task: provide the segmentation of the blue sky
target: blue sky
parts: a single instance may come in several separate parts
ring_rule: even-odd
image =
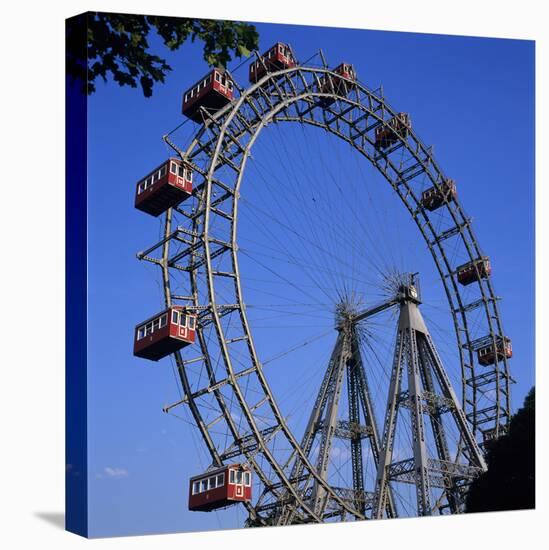
[[[134,253],[159,240],[159,221],[133,209],[135,182],[164,159],[167,152],[161,136],[183,120],[180,110],[182,92],[207,71],[199,44],[189,44],[173,54],[163,50],[155,39],[152,44],[173,68],[164,85],[155,86],[153,97],[146,100],[138,90],[97,82],[97,91],[89,100],[89,341],[90,535],[99,536],[167,532],[241,526],[245,517],[237,507],[214,515],[187,512],[187,479],[205,467],[202,447],[195,430],[188,423],[161,413],[163,404],[177,400],[175,381],[167,359],[156,364],[136,359],[131,355],[133,326],[163,307],[156,269],[137,261]],[[435,157],[445,172],[458,182],[460,202],[471,217],[482,248],[492,259],[495,290],[502,297],[501,310],[506,333],[512,337],[515,353],[511,368],[517,383],[513,389],[514,406],[519,407],[534,378],[534,42],[265,24],[257,24],[262,52],[278,40],[291,43],[299,59],[306,60],[322,47],[331,67],[343,61],[353,62],[361,81],[375,89],[382,83],[386,98],[395,109],[410,112],[415,130],[424,142],[435,145]],[[432,287],[424,252],[411,252],[416,236],[400,211],[395,211],[394,223],[387,229],[386,242],[394,244],[396,263],[414,269],[414,259],[426,275],[426,292]],[[303,150],[312,152],[303,165],[313,170],[324,161],[326,174],[334,170],[335,156],[348,154],[330,142],[311,137]],[[279,162],[268,153],[275,146],[277,155],[286,154],[276,130],[258,141],[258,161],[273,178],[284,178]],[[285,204],[269,205],[268,197],[250,186],[243,199],[271,213],[280,213]],[[268,359],[285,347],[272,342],[274,332],[266,325],[257,335],[260,348]],[[392,215],[392,197],[380,189],[376,216],[382,221],[384,212]],[[244,237],[250,238],[253,225],[262,217],[257,210],[242,220]],[[243,257],[243,274],[250,279],[261,279],[261,269]],[[276,391],[284,392],[287,377],[274,375],[269,379]],[[305,361],[308,353],[324,354],[329,347],[322,349],[304,348],[297,357]],[[178,137],[184,142],[197,127],[188,122]],[[315,332],[304,327],[293,335],[298,342]],[[299,135],[292,130],[285,133],[289,144],[299,144]],[[282,406],[292,410],[301,400],[293,395]],[[368,169],[352,165],[348,173],[350,177]],[[245,69],[234,73],[241,84],[246,85]],[[299,271],[288,267],[288,276],[299,278]],[[314,371],[310,371],[311,393],[315,388]],[[432,322],[442,322],[435,312]],[[274,330],[285,333],[281,323]],[[249,242],[250,255],[257,249]],[[252,302],[256,296],[250,284]],[[299,178],[298,168],[291,175]]]

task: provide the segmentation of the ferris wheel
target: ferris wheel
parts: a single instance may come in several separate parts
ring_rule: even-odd
[[[228,70],[215,69],[183,94],[183,112],[198,128],[182,147],[173,133],[163,137],[173,155],[137,184],[135,207],[162,220],[162,238],[137,255],[160,268],[165,309],[135,327],[134,355],[155,361],[170,356],[181,388],[181,398],[164,408],[168,414],[184,409],[201,438],[210,464],[189,481],[189,509],[209,512],[237,504],[244,507],[246,525],[252,526],[461,513],[470,482],[485,469],[485,443],[505,432],[510,419],[511,341],[504,332],[491,279],[491,266],[458,199],[457,184],[441,172],[430,148],[415,135],[410,114],[391,109],[381,89],[371,90],[360,81],[351,63],[329,69],[322,53],[301,64],[289,44],[277,43],[248,66],[249,87],[243,88]],[[374,177],[384,185],[374,191],[368,186]]]

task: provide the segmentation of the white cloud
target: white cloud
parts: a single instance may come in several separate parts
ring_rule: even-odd
[[[121,478],[126,477],[129,475],[127,470],[123,468],[115,467],[104,467],[104,472],[107,477],[114,478]]]

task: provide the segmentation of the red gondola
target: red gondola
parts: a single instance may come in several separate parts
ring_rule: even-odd
[[[211,113],[214,113],[232,101],[234,94],[234,83],[228,72],[223,69],[217,68],[209,73],[202,79],[186,91],[183,96],[182,113],[192,120],[199,123],[203,123],[203,115],[200,110],[200,106],[206,109]]]
[[[134,340],[134,356],[156,361],[194,342],[196,329],[196,314],[188,312],[184,306],[173,306],[136,326]]]
[[[157,216],[188,198],[192,192],[192,170],[179,159],[171,158],[158,167],[137,183],[135,195],[135,208],[154,216]]]
[[[346,63],[342,63],[332,71],[344,78],[340,78],[326,75],[320,79],[320,87],[319,89],[321,93],[333,93],[342,96],[346,96],[356,86],[355,82],[357,77],[353,66]],[[321,99],[320,102],[323,106],[327,106],[333,103],[336,99],[327,97]]]
[[[260,57],[261,58],[250,64],[249,71],[249,79],[251,83],[256,83],[269,72],[273,72],[294,67],[298,64],[290,46],[280,42],[278,42]]]
[[[387,122],[382,124],[375,129],[375,149],[386,149],[399,140],[399,134],[403,137],[407,136],[411,127],[411,121],[409,115],[401,112],[396,115]]]
[[[423,207],[430,211],[436,210],[447,201],[456,200],[457,198],[457,191],[455,183],[453,179],[447,179],[441,184],[439,188],[433,186],[422,193],[421,199],[421,203]]]
[[[246,465],[232,464],[194,477],[190,479],[189,490],[189,502],[188,506],[190,511],[210,511],[240,502],[247,502],[251,501],[252,495],[252,475],[250,470]]]
[[[457,278],[459,283],[465,286],[481,279],[484,279],[490,276],[491,272],[491,267],[489,258],[485,256],[475,260],[471,261],[458,267],[456,271],[457,273]]]
[[[481,430],[484,445],[488,444],[497,438],[496,434],[498,430],[495,427],[484,430]],[[503,435],[503,434],[507,433],[508,427],[505,425],[499,425],[499,436]]]
[[[493,342],[477,350],[477,356],[479,364],[486,366],[493,364],[505,358],[509,359],[513,357],[511,340],[507,337],[496,337],[496,345],[494,346]]]

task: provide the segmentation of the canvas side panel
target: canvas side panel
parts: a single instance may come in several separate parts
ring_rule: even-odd
[[[66,451],[66,486],[65,491],[66,529],[82,536],[88,536],[88,501],[87,420],[87,95],[83,81],[75,77],[75,71],[83,73],[85,79],[87,62],[86,57],[86,40],[87,14],[82,14],[66,21],[66,212]]]

